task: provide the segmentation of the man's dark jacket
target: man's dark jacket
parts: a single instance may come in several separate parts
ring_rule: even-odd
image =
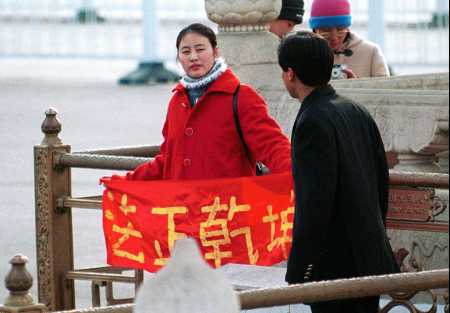
[[[333,88],[329,85],[317,89],[304,100],[296,120],[292,138],[293,172],[295,182],[296,204],[292,249],[289,260],[286,281],[290,284],[327,280],[396,273],[398,269],[385,229],[388,204],[389,172],[383,143],[375,122],[366,110],[348,99],[338,96]]]

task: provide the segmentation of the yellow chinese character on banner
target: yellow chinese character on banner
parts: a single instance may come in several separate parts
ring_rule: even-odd
[[[229,228],[228,223],[233,220],[237,213],[246,212],[250,211],[251,207],[248,205],[237,205],[237,201],[235,197],[230,198],[230,205],[222,204],[220,197],[216,197],[213,205],[202,207],[201,212],[209,214],[207,221],[200,224],[200,237],[203,247],[212,247],[213,251],[214,252],[206,253],[205,258],[208,260],[213,260],[217,269],[222,265],[222,259],[234,257],[232,251],[222,251],[220,247],[232,244],[231,243],[231,239],[242,235],[245,237],[248,250],[249,259],[252,264],[256,264],[259,257],[259,253],[254,251],[250,226],[230,231]],[[227,218],[217,218],[218,212],[228,212]]]
[[[152,214],[157,215],[168,215],[168,245],[170,254],[172,252],[176,241],[180,239],[186,238],[185,234],[176,232],[175,215],[180,214],[188,214],[188,207],[168,207],[166,208],[152,208]],[[168,258],[164,258],[161,247],[160,242],[156,240],[154,244],[156,252],[159,258],[155,261],[155,265],[159,266],[163,266],[167,264]]]
[[[135,214],[137,210],[136,206],[130,205],[128,203],[128,197],[125,193],[122,197],[121,201],[120,210],[126,215],[124,216],[128,216],[128,214]]]
[[[216,217],[218,212],[226,212],[229,210],[228,205],[222,205],[219,197],[216,197],[213,206],[206,206],[201,208],[202,213],[209,213],[208,221],[200,223],[200,237],[203,247],[213,247],[213,253],[207,253],[204,257],[208,260],[214,260],[216,268],[219,268],[222,264],[223,259],[232,257],[232,251],[221,251],[221,246],[231,244],[231,240],[228,228],[228,219],[217,219]]]
[[[248,252],[249,261],[251,265],[256,265],[259,258],[259,252],[254,250],[254,246],[253,244],[251,228],[249,227],[244,227],[239,229],[233,230],[230,234],[232,238],[242,235],[245,239]],[[230,209],[228,218],[230,222],[233,220],[236,213],[247,212],[251,210],[250,205],[237,205],[237,200],[235,196],[230,199]]]
[[[115,256],[128,259],[142,264],[145,262],[145,257],[143,252],[141,250],[138,254],[134,254],[122,248],[125,243],[132,238],[143,239],[142,234],[134,228],[134,225],[129,221],[126,227],[121,227],[115,223],[113,226],[112,232],[122,235],[112,246],[112,249]],[[128,196],[124,193],[121,198],[121,203],[119,207],[120,211],[126,216],[136,213],[136,206],[129,205],[128,200]],[[111,221],[114,221],[114,216],[112,212],[108,210],[105,214],[106,218]],[[114,201],[114,195],[112,192],[108,192],[107,197],[110,202]]]
[[[117,225],[113,225],[112,231],[115,233],[121,234],[122,236],[117,242],[113,244],[112,248],[113,252],[116,256],[128,259],[143,264],[145,261],[144,253],[140,252],[136,255],[122,249],[121,248],[126,241],[133,237],[134,238],[143,239],[142,234],[134,228],[133,224],[130,221],[125,229]]]
[[[276,248],[282,248],[283,255],[286,259],[288,257],[287,244],[292,243],[292,238],[290,232],[293,228],[293,222],[290,223],[289,216],[295,213],[294,207],[290,207],[278,214],[273,214],[273,208],[270,204],[267,208],[268,212],[267,216],[263,217],[263,223],[270,223],[271,227],[271,243],[267,247],[267,251],[271,252]],[[278,220],[280,225],[279,229],[282,236],[276,237],[277,224]],[[293,198],[291,195],[291,201]]]

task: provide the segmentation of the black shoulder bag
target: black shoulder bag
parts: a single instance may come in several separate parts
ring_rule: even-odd
[[[251,156],[250,151],[245,141],[242,130],[239,117],[238,108],[238,100],[240,88],[240,84],[236,89],[236,90],[233,96],[233,113],[235,125],[240,138],[243,145],[245,149],[249,160],[251,160]],[[256,175],[259,176],[270,174],[270,170],[263,164],[261,162],[257,162],[256,165]]]

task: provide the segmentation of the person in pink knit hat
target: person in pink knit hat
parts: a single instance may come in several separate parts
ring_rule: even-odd
[[[329,43],[335,54],[335,70],[332,77],[336,79],[350,78],[385,77],[390,75],[386,60],[379,46],[360,37],[355,33],[350,30],[353,22],[351,12],[351,4],[349,0],[314,0],[312,5],[311,16],[309,23],[312,30],[326,39]]]

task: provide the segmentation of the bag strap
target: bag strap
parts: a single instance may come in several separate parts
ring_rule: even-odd
[[[238,132],[239,136],[248,156],[250,156],[249,148],[248,147],[246,143],[244,138],[243,133],[240,122],[238,108],[238,100],[240,88],[241,87],[239,84],[233,96],[233,112],[234,120],[237,132]]]
[[[248,159],[251,160],[251,156],[250,151],[246,143],[244,138],[243,133],[240,122],[239,114],[238,109],[238,100],[240,88],[240,84],[236,89],[236,90],[233,96],[233,113],[235,125],[240,138],[246,152]],[[262,176],[270,173],[270,170],[261,163],[257,161],[256,166],[256,175],[258,176]]]

